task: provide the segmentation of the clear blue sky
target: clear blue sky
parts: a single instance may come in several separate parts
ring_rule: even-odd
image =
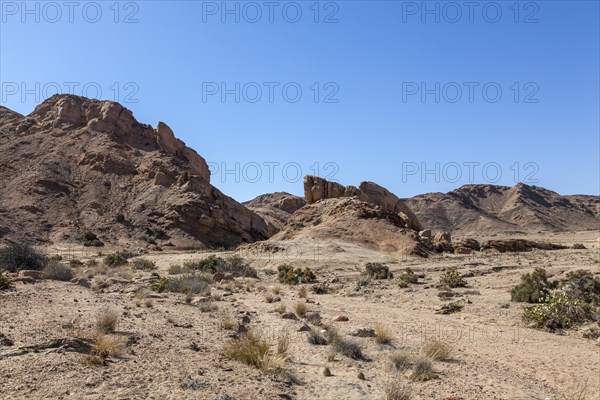
[[[60,91],[84,94],[95,97],[96,87],[102,90],[102,99],[116,99],[132,110],[139,121],[155,125],[162,120],[214,167],[213,184],[241,202],[264,192],[283,191],[302,194],[301,175],[317,173],[350,185],[372,179],[403,197],[431,191],[448,191],[468,182],[511,185],[524,180],[566,194],[600,194],[599,61],[599,2],[587,1],[491,2],[480,2],[471,10],[461,2],[424,2],[381,1],[297,2],[253,2],[149,1],[127,2],[79,2],[71,10],[61,2],[28,2],[24,11],[21,0],[1,2],[0,55],[1,104],[24,114],[33,111],[39,97]],[[221,82],[232,92],[221,97]],[[238,162],[240,171],[223,174],[223,167],[235,171]],[[439,171],[421,176],[422,169],[435,170]],[[303,95],[294,103],[298,86]],[[236,102],[236,81],[240,84]]]

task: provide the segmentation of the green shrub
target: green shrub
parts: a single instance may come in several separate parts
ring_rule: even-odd
[[[1,269],[11,272],[16,272],[20,270],[42,270],[47,265],[48,261],[47,257],[30,246],[25,244],[10,242],[4,247],[0,249],[0,269]]]
[[[303,283],[312,283],[316,282],[316,276],[309,267],[304,269],[298,268],[294,269],[291,265],[283,264],[278,267],[278,278],[280,282],[290,285],[295,285]]]
[[[416,274],[413,272],[411,268],[406,268],[404,273],[401,275],[399,277],[401,281],[407,284],[415,284],[418,282],[418,278]]]
[[[545,270],[541,268],[537,268],[531,273],[527,273],[521,276],[521,283],[513,288],[511,291],[511,300],[515,302],[540,303],[550,294],[551,285],[548,281],[547,275]]]
[[[149,271],[157,269],[156,263],[150,260],[142,258],[137,258],[133,260],[130,263],[132,267],[133,268],[137,270],[142,270]]]
[[[83,245],[86,247],[104,247],[104,242],[100,241],[96,234],[93,233],[88,231],[83,236],[81,240]]]
[[[128,263],[128,259],[132,257],[132,254],[127,252],[116,252],[118,253],[110,254],[104,258],[104,264],[110,267],[114,267],[124,265]]]
[[[381,263],[367,263],[365,266],[365,270],[364,274],[369,277],[373,279],[389,279],[393,278],[393,274],[389,270],[387,266]]]
[[[236,256],[231,256],[226,259],[212,255],[201,260],[188,261],[184,263],[184,268],[192,270],[210,273],[230,273],[237,277],[245,277],[258,278],[258,275],[255,269],[248,265],[242,257]]]
[[[165,290],[166,286],[170,279],[165,277],[160,277],[151,284],[151,289],[156,292],[161,293]]]
[[[45,279],[61,281],[70,281],[74,276],[74,272],[72,268],[61,263],[57,261],[50,261],[47,266],[43,269],[42,273],[42,277]]]
[[[212,281],[211,277],[206,274],[195,274],[191,275],[187,275],[172,279],[168,279],[163,290],[171,292],[186,294],[192,294],[205,293],[209,292],[209,285]]]
[[[600,306],[600,277],[594,277],[590,271],[582,270],[579,270],[567,273],[567,279],[561,282],[561,286],[569,298],[579,300],[582,302],[597,306]]]
[[[467,285],[466,281],[454,267],[444,273],[440,278],[440,285],[450,287],[450,288],[463,287]]]
[[[571,299],[563,292],[557,292],[544,299],[545,303],[528,306],[524,310],[523,319],[538,328],[544,328],[551,331],[559,329],[569,328],[585,321],[591,317],[591,310],[590,306],[577,299]]]
[[[1,270],[0,271],[0,290],[5,290],[11,288],[12,284],[11,280],[3,274]]]

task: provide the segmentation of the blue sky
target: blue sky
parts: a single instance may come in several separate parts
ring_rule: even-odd
[[[262,193],[280,191],[302,194],[302,175],[318,174],[348,185],[371,179],[403,197],[431,191],[448,191],[467,183],[493,183],[511,186],[520,181],[549,188],[563,194],[600,194],[599,60],[599,1],[480,2],[470,10],[463,2],[344,1],[250,2],[154,1],[78,2],[70,9],[62,2],[30,2],[0,1],[0,104],[27,115],[40,100],[59,91],[119,101],[132,110],[139,121],[155,125],[162,120],[211,164],[213,185],[242,202]]]

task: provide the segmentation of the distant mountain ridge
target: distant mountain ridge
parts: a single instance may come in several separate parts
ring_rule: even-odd
[[[512,187],[483,184],[466,185],[447,193],[429,193],[403,199],[407,205],[417,216],[425,228],[468,234],[477,233],[494,233],[511,232],[530,233],[542,231],[556,232],[590,230],[600,229],[600,197],[591,195],[570,195],[564,196],[544,188],[520,183]]]

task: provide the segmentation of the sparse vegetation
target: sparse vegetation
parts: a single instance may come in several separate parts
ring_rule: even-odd
[[[303,286],[298,289],[298,297],[301,298],[306,298],[307,296],[307,291],[306,287]]]
[[[540,303],[550,294],[550,290],[552,286],[548,281],[548,278],[545,270],[541,268],[537,268],[531,273],[527,273],[521,276],[521,283],[513,288],[511,291],[511,300],[515,302]]]
[[[110,267],[115,267],[127,264],[128,263],[128,259],[132,257],[132,254],[131,254],[127,252],[118,252],[116,253],[110,254],[105,257],[103,261],[105,265],[109,266]]]
[[[415,284],[419,281],[417,276],[412,269],[407,267],[404,273],[399,276],[399,279],[407,285],[410,284]]]
[[[446,343],[440,340],[433,339],[428,341],[423,345],[422,350],[423,355],[428,357],[435,361],[448,360],[451,355],[451,347]]]
[[[402,372],[410,368],[411,364],[412,357],[407,351],[403,350],[399,350],[394,352],[390,356],[390,361],[392,368],[395,372]]]
[[[294,269],[291,265],[283,264],[278,266],[278,278],[280,282],[290,285],[297,285],[301,283],[312,283],[316,282],[316,276],[309,267],[304,269],[298,268]]]
[[[111,333],[115,331],[119,317],[119,314],[117,310],[110,308],[105,308],[100,311],[97,315],[96,320],[96,330],[101,333]]]
[[[47,266],[43,269],[42,273],[42,277],[45,279],[69,282],[74,276],[74,272],[72,268],[57,261],[50,261]]]
[[[92,347],[92,354],[104,359],[108,357],[119,357],[124,351],[126,347],[126,343],[122,338],[106,335],[97,335],[95,338],[94,343]]]
[[[331,377],[333,375],[328,367],[325,367],[323,370],[323,375],[326,377]]]
[[[424,357],[420,357],[414,362],[412,371],[411,380],[418,381],[422,382],[437,378],[434,372],[432,363],[430,359]]]
[[[365,266],[364,276],[365,275],[372,279],[389,279],[393,278],[393,274],[389,271],[389,267],[381,263],[367,263]]]
[[[312,285],[311,290],[314,294],[321,295],[327,294],[331,292],[331,289],[328,284],[324,283]]]
[[[164,285],[164,291],[178,293],[196,295],[194,294],[210,295],[210,283],[212,282],[212,278],[207,274],[194,274],[192,275],[186,275],[172,279],[167,279]]]
[[[245,277],[258,278],[256,270],[246,263],[242,257],[236,256],[231,256],[226,259],[213,255],[201,260],[188,261],[184,263],[183,267],[189,270],[211,273],[220,273],[224,274],[229,273],[236,277]]]
[[[294,307],[294,312],[297,316],[301,318],[305,316],[305,315],[309,310],[306,304],[306,303],[301,302],[297,302]]]
[[[17,243],[13,242],[9,242],[6,246],[0,248],[0,268],[9,272],[16,272],[20,270],[42,270],[47,265],[48,261],[46,255],[36,250],[32,247],[26,244]]]
[[[356,360],[364,360],[365,358],[363,354],[361,345],[354,341],[346,339],[338,335],[335,335],[334,340],[330,342],[333,346],[336,352],[341,354],[349,358]]]
[[[6,290],[11,288],[12,287],[12,283],[10,279],[4,275],[2,271],[0,269],[0,290]]]
[[[396,378],[388,382],[385,388],[384,393],[384,400],[410,400],[412,397],[412,391],[407,385],[403,384],[400,380]]]
[[[569,298],[581,301],[581,302],[597,306],[600,306],[600,277],[594,277],[590,271],[583,270],[579,270],[567,273],[567,278],[559,284]]]
[[[88,231],[89,232],[84,233],[84,234],[81,239],[82,243],[85,247],[103,247],[104,243],[100,240],[96,234]]]
[[[581,323],[585,321],[591,317],[591,309],[589,305],[577,299],[571,299],[563,292],[558,292],[552,294],[545,298],[543,303],[529,306],[524,309],[523,318],[526,321],[531,323],[538,328],[543,328],[552,331],[559,329],[565,329]]]
[[[151,300],[148,298],[149,292],[147,289],[141,289],[136,292],[134,299],[136,307],[140,307],[144,306],[148,308],[151,308],[153,304]]]
[[[444,273],[440,278],[439,282],[441,286],[445,286],[450,288],[463,287],[467,285],[466,281],[454,267]]]
[[[272,343],[260,334],[253,331],[250,331],[238,339],[228,343],[224,348],[224,355],[230,359],[238,361],[254,367],[260,370],[264,373],[275,373],[285,371],[287,359],[287,355],[285,346],[276,346],[277,350],[271,349]],[[278,339],[281,341],[282,337]]]
[[[304,317],[306,321],[314,325],[319,326],[322,324],[322,320],[320,312],[316,311],[312,311],[314,312],[309,312],[305,313]]]
[[[393,336],[390,329],[384,325],[380,323],[378,323],[375,327],[375,342],[378,344],[382,345],[391,344],[393,340]]]
[[[139,270],[148,271],[156,270],[157,268],[156,263],[150,260],[143,258],[135,258],[130,263],[133,269]]]

